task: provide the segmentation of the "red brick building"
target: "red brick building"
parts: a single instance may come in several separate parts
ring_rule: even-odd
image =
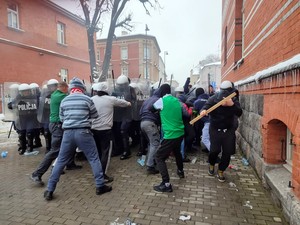
[[[28,0],[24,1],[20,0],[0,0],[0,62],[1,73],[0,78],[0,84],[7,82],[24,82],[28,83],[35,82],[41,85],[44,81],[53,78],[69,81],[74,75],[89,81],[89,62],[88,47],[86,31],[84,24],[84,20],[48,0]]]
[[[110,65],[109,74],[108,78],[112,78],[111,76],[111,72],[113,69],[116,79],[121,73],[132,78],[138,78],[141,74],[141,78],[149,79],[154,82],[159,80],[159,73],[161,69],[159,66],[159,57],[160,49],[157,41],[155,37],[150,35],[136,34],[138,35],[125,35],[119,36],[113,41],[112,48],[112,55]],[[106,45],[106,39],[98,39],[96,47],[97,55],[97,61],[102,68]]]
[[[244,112],[241,119],[237,141],[239,146],[263,181],[271,190],[277,201],[292,224],[299,224],[300,220],[299,212],[300,184],[300,110],[299,106],[300,92],[300,2],[296,0],[272,1],[263,1],[223,0],[222,33],[222,80],[233,80],[241,93],[240,99]]]

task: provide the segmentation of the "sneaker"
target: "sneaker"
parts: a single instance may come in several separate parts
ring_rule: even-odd
[[[53,199],[53,192],[47,190],[44,192],[44,196],[45,200],[49,201]]]
[[[184,172],[185,171],[177,170],[177,174],[179,177],[180,178],[184,178],[185,177]]]
[[[66,166],[66,170],[75,170],[82,169],[82,166],[74,164],[70,165],[68,165]]]
[[[148,166],[147,169],[147,174],[149,174],[147,175],[154,174],[152,175],[157,174],[160,172],[154,167],[152,167]]]
[[[109,183],[113,181],[115,179],[112,177],[110,177],[105,174],[104,175],[104,181],[105,183]]]
[[[225,182],[225,178],[223,172],[224,174],[224,171],[218,170],[218,175],[217,176],[220,183],[221,181],[221,183]]]
[[[37,176],[31,175],[30,178],[34,183],[42,186],[44,185],[44,183],[41,178]]]
[[[166,183],[160,183],[162,184],[153,187],[154,190],[158,192],[173,192],[172,186],[170,183],[168,187],[164,184]]]
[[[104,185],[101,187],[96,188],[96,195],[101,195],[105,193],[109,192],[113,189],[112,188],[111,186]]]
[[[214,165],[209,165],[208,174],[208,175],[213,176],[214,174]]]

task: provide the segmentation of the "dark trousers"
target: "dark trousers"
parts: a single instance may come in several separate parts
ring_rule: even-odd
[[[102,166],[103,173],[105,174],[105,172],[108,160],[109,155],[110,143],[112,139],[112,130],[110,129],[108,130],[92,130],[97,148],[99,156]]]
[[[164,183],[169,183],[170,179],[167,167],[165,161],[169,156],[172,151],[174,155],[176,160],[177,169],[183,171],[183,161],[182,156],[180,152],[180,148],[182,140],[183,140],[183,136],[180,137],[175,139],[163,139],[156,153],[155,157],[157,165],[157,167],[162,177],[163,184]]]
[[[34,171],[32,175],[35,176],[42,177],[44,173],[46,173],[48,169],[51,165],[54,159],[55,160],[56,159],[59,153],[60,148],[62,140],[63,134],[62,124],[60,123],[50,123],[49,125],[49,129],[51,133],[51,147],[50,151],[46,153],[44,158],[37,168],[36,171]],[[74,164],[74,162],[75,161],[71,160],[70,165]]]
[[[214,165],[220,152],[222,152],[221,162],[219,164],[219,170],[224,171],[225,171],[228,166],[230,162],[230,157],[235,151],[235,130],[234,128],[226,129],[217,129],[211,126],[210,127],[209,131],[210,137],[210,141],[211,143],[209,155],[209,164]]]

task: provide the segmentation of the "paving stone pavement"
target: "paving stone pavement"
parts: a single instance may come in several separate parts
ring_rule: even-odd
[[[198,157],[195,164],[189,163],[185,164],[185,179],[179,179],[176,174],[176,165],[172,156],[168,161],[168,166],[174,191],[166,194],[158,193],[153,190],[153,185],[161,182],[160,175],[146,175],[146,169],[138,164],[134,151],[130,159],[122,161],[117,157],[112,158],[108,174],[114,177],[112,192],[99,196],[95,195],[95,190],[93,178],[89,164],[85,161],[78,161],[77,164],[82,165],[84,169],[75,171],[67,171],[60,179],[52,201],[48,202],[43,199],[44,187],[35,186],[28,177],[44,156],[45,147],[40,148],[40,153],[36,156],[19,156],[17,150],[17,136],[14,131],[9,139],[7,138],[8,130],[6,126],[4,130],[0,128],[0,151],[8,151],[8,156],[0,159],[1,182],[0,187],[0,225],[13,224],[57,225],[61,224],[68,225],[111,224],[117,220],[116,224],[122,224],[128,218],[135,223],[142,225],[180,224],[207,225],[211,224],[215,225],[278,224],[286,224],[281,212],[273,203],[268,192],[262,186],[251,167],[242,165],[240,155],[236,155],[231,164],[235,165],[237,169],[228,169],[225,174],[227,179],[225,183],[218,182],[217,178],[208,176],[207,171],[207,154],[199,151],[192,153],[190,157]],[[179,220],[180,215],[190,215],[192,219],[185,221]],[[49,175],[49,170],[43,177],[43,181],[47,182]]]

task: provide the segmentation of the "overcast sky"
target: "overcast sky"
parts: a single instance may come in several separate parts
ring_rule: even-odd
[[[136,0],[132,0],[127,3],[127,9],[133,13],[133,20],[135,27],[132,34],[140,33],[145,34],[145,24],[147,24],[150,30],[148,34],[156,37],[161,50],[161,56],[164,60],[164,51],[168,52],[166,59],[166,70],[169,79],[172,73],[176,79],[182,86],[190,73],[191,69],[198,64],[199,60],[203,59],[210,54],[220,54],[221,46],[221,0],[187,0],[183,1],[177,0],[158,0],[161,4],[162,9],[158,10],[150,10],[151,16],[147,16],[141,3]],[[116,35],[120,35],[121,31],[117,30]]]
[[[221,44],[221,0],[159,0],[162,9],[153,10],[149,6],[150,16],[146,15],[143,5],[137,0],[131,0],[127,3],[125,12],[122,14],[125,16],[127,12],[131,12],[133,16],[132,20],[134,27],[131,34],[145,34],[145,24],[147,24],[149,29],[148,34],[156,37],[161,50],[160,56],[164,59],[164,51],[168,52],[166,59],[166,72],[169,78],[172,73],[175,79],[182,85],[190,74],[190,70],[209,54],[220,54]],[[104,25],[104,29],[101,38],[107,38],[107,31],[109,24],[109,18],[102,18]],[[75,0],[51,0],[53,1],[70,9],[70,1],[74,4]],[[115,33],[118,37],[122,30],[118,29]],[[77,3],[77,10],[81,10],[79,6],[79,0]],[[69,4],[63,4],[69,2]]]

